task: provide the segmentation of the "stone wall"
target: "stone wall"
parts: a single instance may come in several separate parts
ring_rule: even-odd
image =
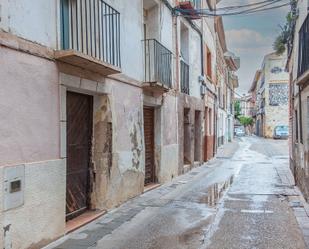
[[[304,196],[307,202],[309,201],[309,178],[308,169],[309,153],[305,151],[305,147],[301,144],[294,144],[293,155],[294,160],[292,162],[291,166],[293,170],[296,184],[300,189]]]
[[[266,106],[265,109],[265,125],[264,136],[268,138],[272,138],[274,133],[274,128],[279,125],[284,125],[288,126],[288,118],[289,120],[288,113],[288,106],[286,105],[281,105],[279,106]]]

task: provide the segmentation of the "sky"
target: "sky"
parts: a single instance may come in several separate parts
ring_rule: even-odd
[[[239,77],[239,88],[235,90],[237,93],[242,94],[247,93],[253,80],[255,73],[261,66],[264,55],[273,52],[272,46],[275,39],[281,30],[279,25],[283,25],[285,22],[285,18],[289,10],[288,6],[283,8],[277,9],[246,15],[233,16],[223,17],[224,26],[226,34],[226,39],[228,50],[234,53],[238,56],[240,56],[241,62],[241,66],[237,73]],[[263,0],[222,0],[218,7],[236,5],[240,5],[259,2]]]

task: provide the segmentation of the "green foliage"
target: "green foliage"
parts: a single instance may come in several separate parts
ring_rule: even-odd
[[[235,118],[238,119],[239,119],[239,118],[241,114],[241,110],[240,101],[238,100],[236,100],[234,104],[234,108]]]
[[[296,0],[291,0],[291,11],[287,14],[286,19],[286,24],[285,22],[284,26],[280,26],[281,30],[281,33],[277,36],[273,44],[273,48],[279,56],[285,52],[287,44],[289,43],[289,41],[293,39],[294,28],[296,16],[295,5],[296,7]]]
[[[287,43],[286,39],[283,34],[280,34],[275,40],[274,45],[273,43],[273,48],[276,52],[276,54],[280,55],[284,53],[286,49],[286,45]]]
[[[252,117],[242,116],[238,118],[240,119],[239,120],[241,124],[242,125],[246,127],[252,125],[253,125],[254,120],[253,119]]]

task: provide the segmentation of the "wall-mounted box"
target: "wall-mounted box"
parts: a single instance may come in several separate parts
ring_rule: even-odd
[[[19,166],[14,166],[6,167],[4,170],[4,211],[19,207],[23,205],[24,203],[24,195],[25,169],[24,165],[17,165]]]

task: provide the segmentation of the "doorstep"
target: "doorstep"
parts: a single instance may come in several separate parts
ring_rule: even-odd
[[[144,187],[143,193],[145,193],[152,190],[157,188],[161,186],[161,184],[157,183],[151,183],[153,184],[149,184]]]
[[[191,165],[189,164],[185,164],[183,167],[183,174],[184,174],[188,173],[191,169]]]
[[[106,211],[96,210],[92,211],[90,210],[73,219],[66,222],[65,233],[70,233],[87,224],[100,217],[106,213]]]
[[[193,168],[199,167],[204,163],[198,162],[200,161],[195,161],[193,164]]]

